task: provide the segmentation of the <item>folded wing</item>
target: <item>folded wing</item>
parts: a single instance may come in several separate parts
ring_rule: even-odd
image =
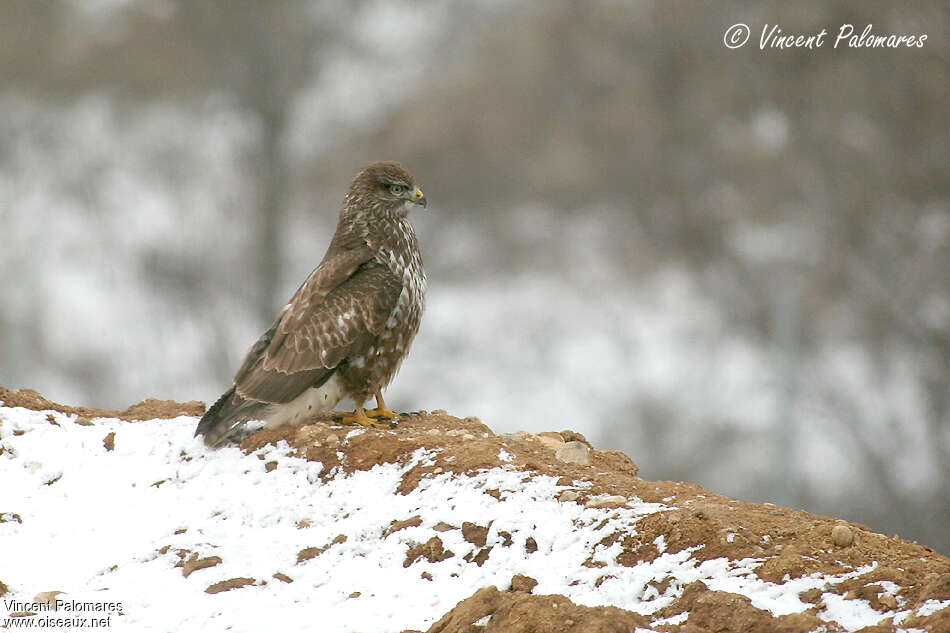
[[[275,404],[290,402],[309,387],[323,384],[341,363],[373,346],[397,303],[401,289],[401,282],[390,270],[373,259],[370,249],[361,247],[342,251],[326,258],[301,286],[270,328],[250,350],[234,379],[236,393],[246,398]]]

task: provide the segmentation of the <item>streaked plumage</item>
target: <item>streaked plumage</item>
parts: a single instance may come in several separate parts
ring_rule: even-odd
[[[343,397],[351,397],[357,405],[353,420],[368,425],[362,405],[370,396],[377,395],[377,412],[388,413],[379,391],[391,381],[405,357],[418,330],[424,306],[426,280],[417,239],[407,217],[410,210],[427,202],[411,175],[396,162],[378,162],[362,170],[353,181],[343,201],[336,232],[321,263],[302,284],[265,334],[252,346],[235,376],[233,386],[205,413],[196,430],[210,447],[220,444],[246,420],[263,419],[271,429],[286,423],[296,424],[312,414],[333,408]]]

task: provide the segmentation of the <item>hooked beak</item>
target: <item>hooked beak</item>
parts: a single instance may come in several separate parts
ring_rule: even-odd
[[[427,208],[427,201],[422,191],[419,187],[416,187],[412,193],[410,197],[411,201],[418,205],[420,205],[424,208]]]

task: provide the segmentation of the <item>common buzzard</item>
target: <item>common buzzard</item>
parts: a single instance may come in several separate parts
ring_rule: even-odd
[[[264,335],[251,347],[234,378],[234,383],[203,416],[195,432],[209,446],[218,446],[247,420],[264,419],[268,428],[298,423],[317,412],[332,409],[344,396],[354,399],[355,412],[343,420],[367,426],[375,425],[373,418],[397,416],[386,407],[381,391],[396,374],[417,332],[424,307],[426,283],[417,237],[407,218],[409,211],[428,203],[411,175],[396,162],[377,162],[365,168],[354,178],[344,199],[336,231],[322,261],[304,281]],[[362,404],[374,394],[377,408],[366,412]]]

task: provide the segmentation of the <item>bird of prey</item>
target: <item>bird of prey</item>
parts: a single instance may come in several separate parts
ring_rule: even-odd
[[[207,446],[218,446],[248,420],[264,420],[268,428],[298,423],[318,412],[332,409],[344,396],[354,399],[355,413],[342,421],[376,426],[375,418],[397,416],[386,407],[381,391],[396,374],[418,330],[424,306],[426,279],[416,235],[407,217],[410,211],[428,205],[425,196],[410,174],[396,162],[377,162],[363,169],[352,182],[342,204],[336,231],[323,259],[280,312],[272,325],[249,350],[230,387],[201,418],[194,436],[202,435]],[[367,412],[362,405],[373,394],[376,399],[376,408]]]

